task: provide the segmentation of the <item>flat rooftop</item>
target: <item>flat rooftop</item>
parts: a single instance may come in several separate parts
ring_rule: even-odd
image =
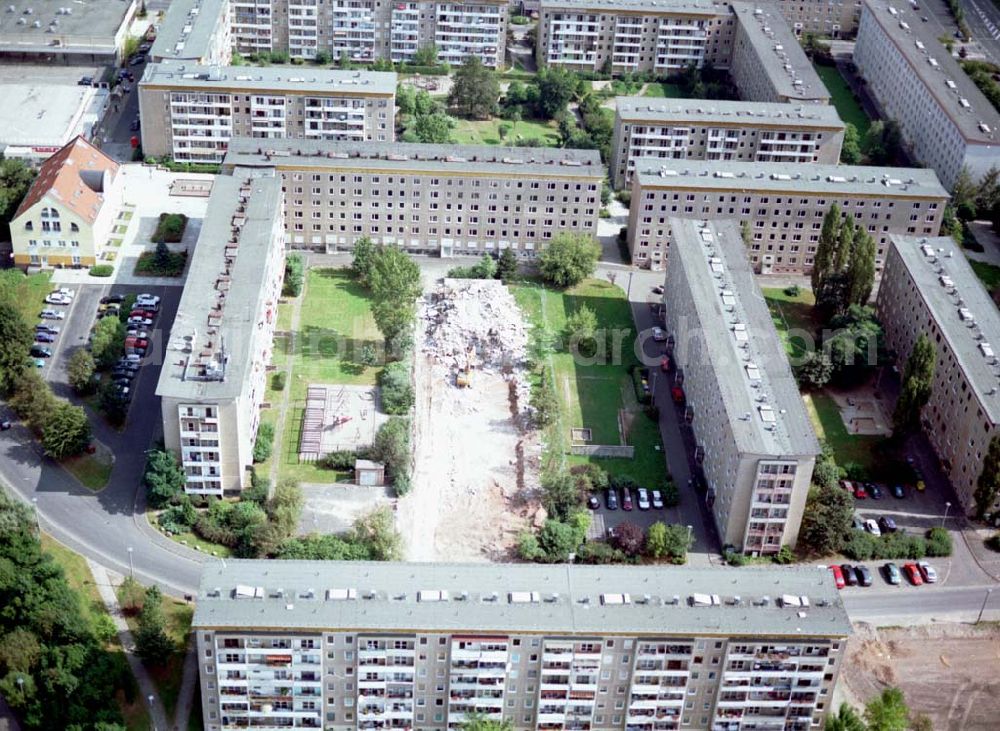
[[[814,100],[829,100],[830,94],[802,49],[796,37],[775,3],[761,2],[754,3],[732,2],[732,9],[751,43],[767,74],[778,93],[791,99]]]
[[[625,122],[670,123],[681,121],[748,126],[774,126],[841,130],[845,127],[833,105],[755,102],[722,100],[697,100],[677,98],[655,98],[631,96],[615,98],[617,115]]]
[[[135,4],[134,0],[6,0],[0,13],[0,52],[98,53],[113,53],[115,49],[115,36],[130,17]]]
[[[423,172],[439,172],[443,174],[488,174],[504,172],[509,174],[563,177],[601,178],[607,175],[598,151],[552,148],[422,144],[418,143],[333,141],[290,139],[257,139],[236,137],[230,141],[224,163],[225,167],[277,167],[364,170]]]
[[[102,100],[109,94],[106,90],[77,85],[36,83],[3,83],[4,104],[0,106],[0,145],[30,147],[62,147],[74,136],[80,133],[89,134],[90,129],[83,129],[87,122],[93,123],[98,119]]]
[[[958,245],[949,237],[917,237],[892,235],[889,240],[914,281],[925,304],[948,341],[960,366],[994,424],[1000,423],[1000,365],[995,354],[1000,351],[1000,312]]]
[[[638,158],[636,165],[637,179],[641,187],[765,191],[800,193],[949,198],[948,194],[932,169],[810,164],[801,168],[783,163],[681,160]]]
[[[215,32],[217,25],[228,0],[171,0],[157,31],[157,37],[149,56],[155,59],[199,59],[207,53],[210,39]]]
[[[207,89],[236,89],[242,91],[281,92],[364,95],[394,95],[397,83],[397,74],[386,72],[352,71],[299,66],[280,67],[218,66],[206,66],[176,62],[147,64],[140,84],[144,87]]]
[[[938,26],[922,22],[921,17],[927,10],[916,11],[906,2],[889,3],[884,0],[866,0],[865,7],[910,65],[939,105],[950,117],[968,141],[981,144],[997,144],[1000,140],[1000,115],[939,40],[935,30]]]
[[[188,275],[171,331],[156,392],[158,396],[206,401],[231,399],[239,395],[250,376],[251,363],[250,348],[266,274],[263,264],[273,243],[272,235],[281,207],[281,186],[278,178],[252,178],[245,176],[217,176],[188,269]],[[226,258],[234,255],[235,259],[226,275]],[[234,228],[238,228],[237,244],[231,243]]]
[[[613,13],[621,11],[649,15],[661,14],[674,15],[679,13],[713,15],[711,16],[729,14],[729,3],[710,0],[541,0],[540,5],[541,11],[552,10],[561,10],[576,12]]]
[[[643,567],[513,564],[456,564],[368,562],[230,560],[205,564],[192,625],[198,628],[270,629],[283,631],[339,629],[426,632],[541,632],[597,635],[625,633],[665,635],[698,634],[842,637],[851,634],[851,625],[830,571],[814,568],[697,569],[665,566]],[[781,596],[808,596],[809,608],[784,606]],[[719,606],[696,606],[694,594],[719,595]]]
[[[722,397],[731,432],[741,453],[774,456],[806,456],[819,454],[820,448],[788,361],[786,350],[775,329],[770,312],[752,272],[737,221],[701,221],[690,219],[670,218],[669,223],[672,236],[669,268],[679,267],[690,293],[686,327],[704,332],[707,352],[685,352],[683,332],[676,333],[678,362],[686,372],[697,371],[699,379],[710,373]],[[668,281],[675,281],[668,273]]]

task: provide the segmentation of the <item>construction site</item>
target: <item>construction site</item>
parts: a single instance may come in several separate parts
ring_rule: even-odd
[[[433,287],[418,305],[414,377],[416,390],[413,489],[399,504],[398,526],[406,542],[408,561],[494,561],[506,558],[537,508],[540,444],[536,433],[528,428],[527,410],[530,391],[525,369],[527,334],[522,314],[509,290],[499,280],[443,280]]]

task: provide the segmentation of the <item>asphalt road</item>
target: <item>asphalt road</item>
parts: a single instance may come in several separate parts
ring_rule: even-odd
[[[975,39],[984,53],[995,63],[1000,63],[1000,9],[990,0],[960,0],[965,12],[966,20]]]

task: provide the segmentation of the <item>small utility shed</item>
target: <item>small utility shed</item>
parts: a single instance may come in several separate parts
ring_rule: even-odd
[[[385,484],[385,464],[363,459],[357,459],[354,467],[356,484],[364,486],[376,486]]]

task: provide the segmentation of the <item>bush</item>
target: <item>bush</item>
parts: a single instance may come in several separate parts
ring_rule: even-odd
[[[143,252],[135,264],[134,274],[138,276],[149,276],[178,277],[183,274],[188,256],[187,250],[176,252],[161,249],[153,252]],[[122,312],[127,315],[129,310],[122,308]]]
[[[624,563],[629,560],[625,553],[618,549],[604,542],[598,541],[590,541],[580,546],[576,553],[576,562],[586,564],[607,564]]]
[[[623,521],[614,528],[614,545],[627,555],[632,556],[639,555],[644,549],[646,542],[646,535],[644,530],[636,524],[629,521]]]
[[[772,557],[773,562],[777,564],[785,565],[793,563],[795,559],[795,555],[789,546],[783,545],[779,550],[779,552]]]
[[[339,471],[346,471],[353,470],[356,461],[359,457],[357,452],[345,450],[328,453],[318,460],[318,463],[322,468]]]
[[[276,391],[281,391],[285,389],[287,374],[283,371],[278,371],[272,377],[272,389]]]
[[[157,226],[151,239],[154,243],[181,243],[186,227],[188,218],[185,215],[176,213],[161,213],[158,220]]]
[[[397,480],[405,481],[404,488],[409,489],[410,441],[410,424],[407,419],[400,417],[392,417],[379,428],[375,437],[372,449],[373,459],[384,462],[390,482],[395,486]]]
[[[261,423],[258,428],[257,436],[254,444],[252,457],[255,463],[263,462],[269,459],[273,450],[274,426],[270,423]]]
[[[800,296],[800,287],[794,284],[787,287],[783,290],[786,296],[794,298]]]
[[[942,527],[933,527],[927,532],[926,555],[929,557],[945,557],[951,555],[953,549],[951,537],[947,530]]]
[[[159,515],[157,522],[162,529],[171,533],[183,533],[190,529],[198,520],[198,515],[192,504],[189,501],[181,504],[170,506]]]
[[[409,363],[405,360],[390,363],[383,369],[379,376],[380,395],[383,410],[390,415],[404,415],[408,413],[414,404],[414,391],[411,384]]]
[[[680,502],[680,494],[678,489],[672,480],[666,479],[661,489],[662,496],[665,508],[669,508],[676,507]]]
[[[731,550],[724,553],[723,557],[727,564],[731,566],[738,567],[746,565],[749,559],[746,555],[740,552]]]
[[[915,560],[924,558],[927,553],[927,544],[923,537],[910,535],[900,532],[886,534],[877,538],[865,532],[853,530],[842,547],[842,554],[856,561],[877,560]]]
[[[99,265],[94,265],[89,268],[89,275],[96,277],[108,277],[112,276],[114,269],[113,265],[109,264],[97,264]]]
[[[304,280],[304,263],[300,254],[290,254],[286,257],[285,272],[282,293],[284,296],[293,297],[299,296],[302,292]]]
[[[1000,531],[988,538],[984,542],[985,546],[992,551],[1000,553]]]

